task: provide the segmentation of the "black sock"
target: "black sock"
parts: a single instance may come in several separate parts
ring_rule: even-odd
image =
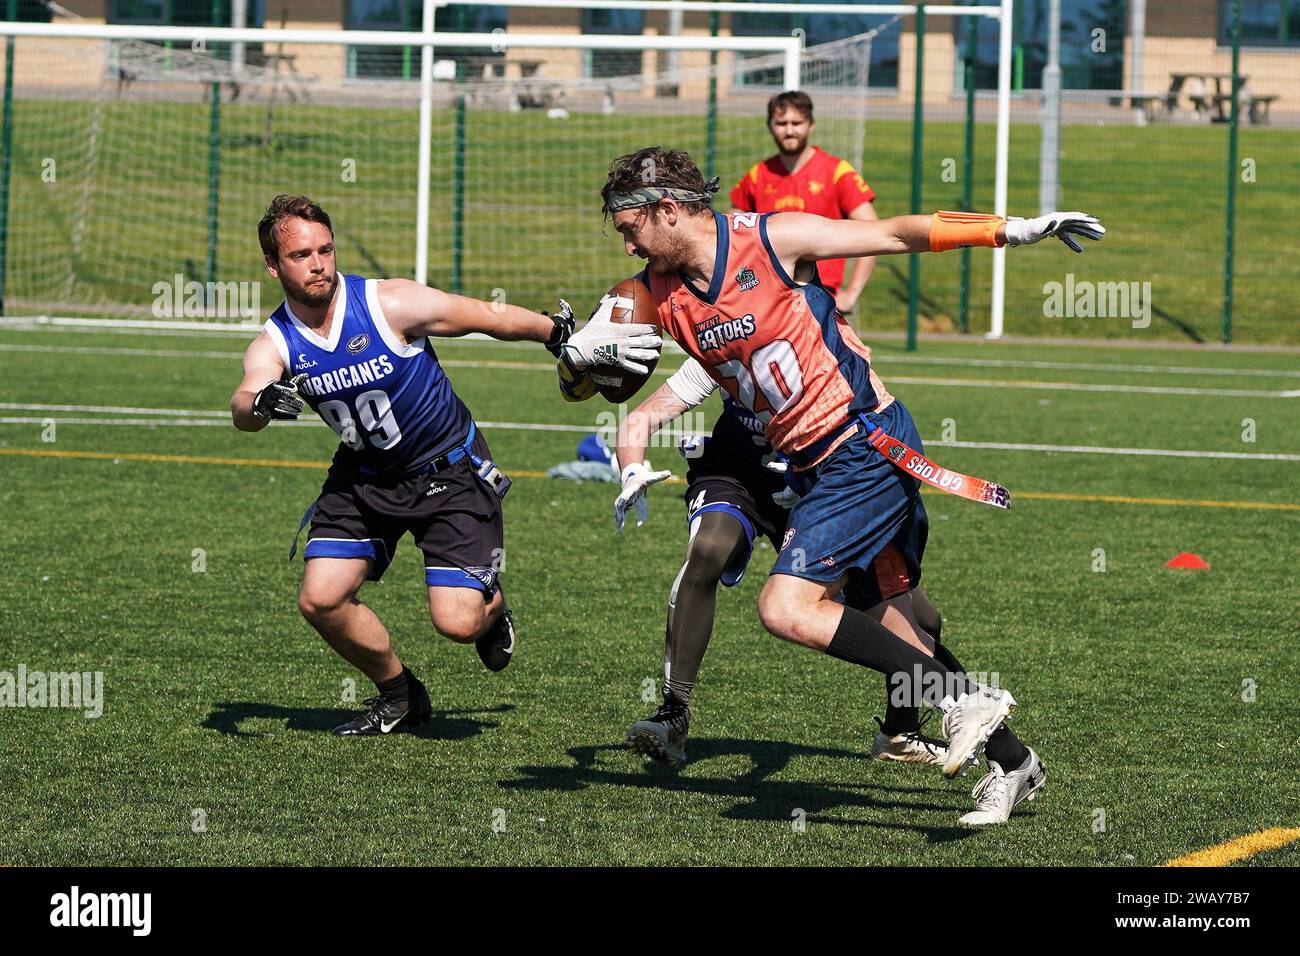
[[[898,676],[904,675],[919,687],[914,687],[913,696],[920,696],[924,691],[937,698],[928,702],[937,705],[944,696],[958,697],[974,688],[963,674],[952,671],[942,663],[897,636],[867,614],[847,606],[843,610],[840,623],[826,651],[829,655],[893,676],[896,687]]]
[[[1029,755],[1029,750],[1004,723],[989,737],[985,750],[985,755],[989,761],[997,763],[1004,772],[1014,771],[1022,766]]]
[[[376,682],[376,686],[382,696],[391,700],[400,701],[409,699],[411,687],[415,681],[415,677],[407,667],[403,666],[401,673],[388,681]]]
[[[888,674],[885,681],[886,687],[887,703],[885,717],[881,724],[881,731],[890,737],[909,731],[915,730],[919,725],[920,720],[918,707],[913,704],[904,704],[895,700],[895,691],[897,686]]]

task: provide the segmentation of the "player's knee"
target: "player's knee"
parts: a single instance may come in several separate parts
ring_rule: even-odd
[[[303,588],[298,594],[298,606],[301,614],[309,623],[316,623],[326,620],[341,610],[350,600],[351,596],[322,590]]]
[[[436,631],[444,637],[458,643],[470,643],[477,639],[484,629],[486,621],[482,609],[456,608],[444,608],[431,615],[431,621]]]
[[[715,584],[719,581],[725,569],[745,543],[744,529],[733,518],[720,514],[705,515],[701,526],[691,540],[687,556],[686,577],[696,583],[705,582]]]
[[[759,615],[762,625],[773,635],[787,641],[798,642],[798,624],[799,616],[795,607],[785,596],[770,588],[765,588],[759,598]]]

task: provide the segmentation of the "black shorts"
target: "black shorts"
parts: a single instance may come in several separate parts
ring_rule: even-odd
[[[748,546],[741,556],[724,570],[721,580],[725,586],[735,586],[742,578],[752,553],[755,537],[765,535],[779,551],[790,512],[776,503],[771,496],[785,489],[785,478],[762,465],[762,456],[771,448],[754,443],[753,433],[728,415],[723,415],[716,424],[711,437],[703,442],[701,455],[689,459],[686,498],[688,525],[701,515],[711,512],[727,513],[739,522],[746,535]]]
[[[466,587],[483,591],[486,600],[493,595],[504,552],[501,499],[477,474],[468,456],[440,471],[399,478],[362,478],[344,456],[342,447],[332,464],[312,515],[304,558],[331,557],[370,559],[369,580],[379,580],[392,560],[398,540],[409,531],[424,554],[427,585]],[[480,458],[491,458],[485,438],[477,432],[471,447]]]

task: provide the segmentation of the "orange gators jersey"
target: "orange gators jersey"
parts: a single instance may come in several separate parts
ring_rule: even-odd
[[[825,456],[853,432],[849,427],[858,413],[882,410],[894,401],[870,366],[871,353],[836,309],[831,295],[818,284],[797,284],[783,269],[766,239],[769,214],[736,213],[728,217],[715,212],[717,247],[712,285],[706,292],[679,274],[661,275],[647,269],[640,275],[656,301],[658,324],[721,385],[722,389],[754,413],[774,448],[790,457],[797,467],[807,467]]]
[[[850,163],[814,147],[814,156],[801,168],[791,175],[777,154],[751,168],[729,194],[733,207],[740,210],[763,213],[769,212],[802,211],[834,219],[844,219],[864,202],[874,201],[876,194]],[[834,293],[841,287],[845,269],[845,259],[820,261],[818,270],[821,281]]]

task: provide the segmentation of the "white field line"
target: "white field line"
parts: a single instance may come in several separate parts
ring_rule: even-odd
[[[929,378],[889,375],[889,382],[897,384],[949,387],[998,388],[1105,393],[1130,393],[1212,397],[1291,398],[1300,397],[1300,389],[1284,391],[1193,387],[1189,386],[1154,386],[1088,383]],[[233,361],[239,359],[242,353],[228,352],[188,352],[181,350],[161,350],[79,346],[31,346],[0,343],[0,351],[39,352],[59,352],[85,354],[128,355],[174,358],[201,357]],[[440,362],[445,367],[520,371],[554,371],[551,363],[537,362],[447,359]],[[654,376],[668,376],[672,370],[655,369]]]
[[[999,388],[1102,393],[1125,393],[1214,397],[1293,398],[1300,397],[1300,389],[1283,391],[1165,386],[1150,386],[1084,383],[990,380],[921,378],[889,375],[887,386],[894,384],[925,385],[947,387]]]
[[[990,442],[956,441],[952,442],[928,442],[926,447],[961,448],[1049,453],[1098,454],[1140,457],[1163,457],[1300,462],[1300,454],[1211,451]],[[137,409],[102,406],[40,406],[0,403],[0,410],[64,410],[88,412],[104,411],[144,415],[174,415],[170,418],[53,418],[57,424],[139,426],[229,426],[228,412],[169,409]],[[479,421],[478,425],[485,429],[571,433],[590,433],[599,430],[591,425]],[[323,421],[312,419],[276,422],[273,427],[326,427]],[[16,417],[0,417],[0,424],[44,424],[50,418]]]
[[[905,364],[1000,368],[1125,372],[1189,375],[1251,376],[1260,377],[1289,377],[1300,378],[1300,370],[1280,370],[1240,368],[1142,365],[1119,363],[1083,363],[1018,360],[1006,360],[901,356],[891,354],[884,358],[884,365]]]
[[[1100,454],[1128,456],[1140,456],[1275,461],[1291,461],[1300,462],[1300,454],[1227,452],[1110,447],[962,441],[942,442],[925,442],[926,449],[935,447],[983,449],[1015,451],[1030,451],[1051,453]]]
[[[1086,363],[896,355],[890,354],[879,358],[874,364],[886,367],[894,365],[925,365],[984,368],[1095,371],[1120,373],[1259,377],[1268,378],[1300,378],[1300,370],[1226,367],[1167,366],[1121,363]],[[258,329],[208,329],[200,330],[97,327],[91,330],[94,334],[171,335],[200,338],[235,334],[245,336]],[[536,350],[536,343],[495,340],[483,333],[471,333],[461,337],[436,339],[435,349],[449,346],[491,344],[493,349]],[[81,325],[34,324],[22,318],[0,318],[0,331],[29,332],[68,332],[91,334]],[[31,351],[83,351],[74,347],[54,346],[49,347],[0,345],[0,350]],[[676,343],[669,339],[664,341],[664,351],[673,354],[685,354]],[[161,354],[147,349],[135,350],[126,349],[107,354]],[[183,352],[187,355],[227,358],[231,353]],[[86,349],[86,354],[101,354]]]
[[[223,351],[146,349],[118,347],[80,346],[42,346],[6,343],[0,343],[0,352],[46,353],[173,358],[206,358],[236,361],[242,359],[243,352]]]

